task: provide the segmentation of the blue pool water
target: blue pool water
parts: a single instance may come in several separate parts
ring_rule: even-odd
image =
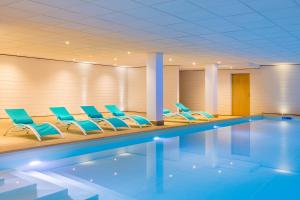
[[[14,153],[14,160],[10,162],[11,154],[3,155],[0,159],[4,162],[0,163],[1,168],[15,168],[25,171],[30,171],[51,172],[76,179],[91,182],[101,188],[100,199],[110,199],[110,193],[116,195],[121,199],[151,200],[156,199],[180,200],[219,199],[225,200],[230,199],[300,199],[300,120],[279,120],[266,118],[251,121],[245,120],[206,126],[202,125],[136,135],[96,141],[92,141],[24,152]]]

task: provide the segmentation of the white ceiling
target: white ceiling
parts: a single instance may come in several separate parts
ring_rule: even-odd
[[[148,52],[160,51],[165,53],[165,64],[182,65],[187,68],[201,66],[219,61],[228,66],[247,66],[251,63],[262,64],[285,63],[300,63],[300,0],[0,0],[0,53],[68,60],[89,61],[103,64],[118,65],[140,66],[145,65],[145,59]],[[65,41],[69,41],[70,45],[66,45]],[[168,59],[172,57],[172,63]]]

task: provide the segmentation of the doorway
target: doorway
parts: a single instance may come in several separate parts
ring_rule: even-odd
[[[245,73],[241,74],[232,74],[232,115],[237,116],[246,116],[250,115],[250,74],[248,73]]]

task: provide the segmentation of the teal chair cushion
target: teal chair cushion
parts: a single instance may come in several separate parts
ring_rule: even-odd
[[[115,105],[105,105],[106,109],[114,115],[114,116],[119,117],[126,116],[126,114],[122,111]]]
[[[48,123],[44,123],[42,124],[33,124],[29,125],[32,126],[38,133],[41,137],[47,136],[49,135],[53,135],[60,134],[59,131],[49,124]]]
[[[27,113],[24,109],[5,109],[6,112],[15,124],[32,124],[34,123],[32,119]]]
[[[195,112],[197,113],[204,116],[209,119],[215,118],[214,117],[214,116],[207,112],[201,111],[199,112]]]
[[[183,112],[190,112],[190,109],[185,106],[181,103],[176,103],[176,106]]]
[[[112,114],[115,116],[120,117],[120,116],[124,116],[126,115],[122,112],[113,112]]]
[[[89,120],[75,120],[80,126],[80,127],[86,131],[86,132],[91,131],[97,131],[101,130],[96,124]]]
[[[163,114],[170,114],[172,112],[168,109],[163,109]]]
[[[197,119],[188,113],[184,112],[180,114],[185,117],[187,119],[193,121],[191,120],[195,120]]]
[[[14,123],[17,124],[33,124],[34,123],[32,119],[30,118],[17,118],[13,119]]]
[[[50,107],[50,109],[56,116],[59,120],[74,120],[74,118],[65,107]]]
[[[133,115],[129,117],[133,119],[139,124],[142,125],[147,125],[151,124],[148,120],[143,117],[137,115]]]
[[[103,115],[93,106],[81,106],[81,107],[86,114],[91,118],[95,118],[93,119],[97,118],[98,119],[103,118]]]
[[[102,118],[103,118],[103,115],[99,114],[92,114],[92,113],[88,115],[90,118],[99,118],[97,119]]]
[[[190,109],[186,108],[185,108],[180,109],[184,112],[190,112]]]
[[[59,118],[57,119],[62,120],[74,120],[74,117],[70,115],[61,115],[57,117]]]
[[[128,127],[128,125],[122,120],[118,118],[107,118],[105,119],[113,125],[113,126],[117,128],[122,127]]]

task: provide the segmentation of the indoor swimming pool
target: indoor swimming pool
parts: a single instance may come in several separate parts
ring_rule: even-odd
[[[66,187],[73,196],[79,196],[103,199],[145,200],[162,199],[172,200],[227,199],[298,199],[300,192],[298,187],[300,183],[300,120],[296,119],[288,120],[282,120],[278,118],[269,118],[258,117],[251,119],[237,119],[225,122],[218,122],[205,125],[195,125],[134,135],[90,141],[11,153],[1,155],[1,169],[5,171],[1,174],[5,179],[5,173],[23,178],[27,176],[33,178],[26,181],[42,180],[50,182],[62,188]]]

